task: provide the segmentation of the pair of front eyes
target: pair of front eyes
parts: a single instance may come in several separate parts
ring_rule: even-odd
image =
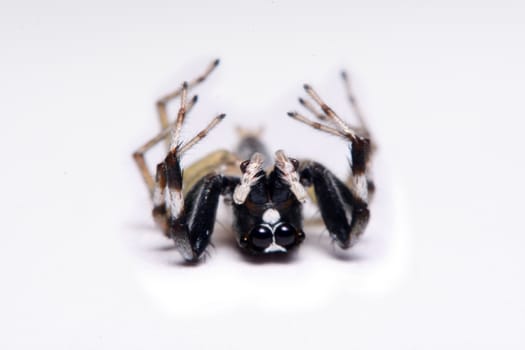
[[[251,246],[258,250],[262,251],[272,244],[272,243],[275,238],[275,243],[284,248],[288,248],[292,246],[296,243],[297,230],[291,225],[287,223],[280,223],[272,228],[268,225],[264,224],[258,225],[251,230],[248,238],[251,242]]]

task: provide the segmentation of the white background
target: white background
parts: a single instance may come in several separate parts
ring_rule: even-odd
[[[46,348],[62,349],[225,348],[311,348],[402,349],[485,348],[522,349],[525,345],[525,286],[522,212],[524,166],[521,153],[524,113],[522,94],[525,79],[524,12],[519,1],[359,2],[208,1],[176,2],[2,2],[0,13],[1,216],[0,271],[0,345],[1,349]],[[234,125],[265,126],[268,143],[291,154],[322,159],[340,174],[344,174],[344,147],[336,140],[318,134],[285,118],[285,111],[297,108],[302,82],[312,82],[341,114],[348,113],[338,78],[339,68],[346,67],[352,72],[360,98],[381,146],[380,170],[386,200],[377,204],[385,215],[376,215],[375,230],[353,256],[332,257],[326,238],[312,238],[295,262],[258,264],[243,260],[233,246],[219,242],[204,265],[189,268],[178,265],[179,257],[154,231],[149,214],[148,197],[129,154],[157,129],[153,100],[185,79],[189,79],[214,57],[223,59],[220,68],[199,92],[201,99],[188,124],[187,133],[195,132],[214,114],[225,111],[229,116],[211,137],[190,153],[188,161],[215,147],[235,145]],[[391,229],[395,238],[386,250],[400,258],[383,260],[379,270],[368,267],[367,251],[377,237],[383,237]],[[368,273],[379,271],[384,275],[370,282]]]

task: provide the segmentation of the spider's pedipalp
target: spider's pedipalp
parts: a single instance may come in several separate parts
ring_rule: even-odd
[[[233,199],[236,204],[240,204],[244,203],[247,197],[250,192],[251,187],[265,174],[261,175],[260,174],[263,170],[264,156],[259,153],[254,153],[250,159],[250,160],[242,164],[242,169],[243,173],[240,182],[236,187],[233,194]]]
[[[276,156],[275,165],[278,170],[279,168],[281,179],[289,186],[291,191],[295,196],[299,202],[304,203],[308,196],[307,192],[301,183],[299,175],[296,168],[291,159],[286,156],[283,150],[278,150],[275,154]]]

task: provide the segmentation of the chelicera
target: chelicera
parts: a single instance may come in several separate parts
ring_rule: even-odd
[[[257,132],[240,131],[241,139],[236,150],[232,152],[221,149],[211,153],[182,170],[181,159],[190,148],[205,137],[224,118],[224,114],[216,116],[206,127],[190,140],[183,142],[180,136],[185,119],[197,101],[197,96],[187,99],[188,91],[205,80],[218,64],[220,60],[214,60],[202,75],[189,82],[184,82],[181,87],[157,101],[157,107],[162,129],[158,134],[132,154],[150,193],[153,204],[153,217],[165,236],[171,238],[184,259],[191,262],[199,261],[210,244],[220,197],[224,197],[231,206],[233,217],[233,228],[239,248],[253,255],[274,254],[286,254],[296,249],[305,239],[302,210],[303,204],[310,198],[318,207],[323,221],[331,237],[340,248],[346,249],[354,245],[365,230],[370,219],[369,199],[374,189],[369,170],[371,156],[375,148],[346,73],[342,74],[349,100],[360,124],[356,127],[350,125],[336,114],[308,84],[303,87],[310,99],[299,98],[299,102],[319,121],[313,121],[298,112],[289,112],[288,116],[321,131],[334,135],[344,140],[348,147],[349,173],[347,180],[341,180],[319,162],[308,160],[300,160],[289,157],[281,150],[276,151],[273,163]],[[165,159],[157,165],[155,178],[145,163],[144,153],[163,140],[167,140],[168,150]],[[175,122],[169,123],[167,107],[168,102],[180,96],[180,106]]]

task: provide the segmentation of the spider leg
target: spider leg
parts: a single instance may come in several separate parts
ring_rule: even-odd
[[[171,132],[171,128],[176,124],[174,122],[166,128],[161,131],[156,135],[145,143],[140,147],[133,153],[133,157],[137,165],[149,192],[151,197],[153,197],[153,195],[155,184],[155,180],[150,171],[146,163],[145,158],[145,153],[156,145],[163,140],[168,140]],[[197,101],[197,96],[195,95],[188,103],[186,109],[186,114],[190,112]]]
[[[222,114],[216,117],[201,131],[194,137],[184,143],[180,139],[181,131],[186,115],[186,99],[188,84],[184,82],[181,92],[181,103],[176,120],[170,128],[171,135],[169,151],[163,162],[157,166],[156,180],[153,195],[154,208],[153,213],[155,220],[163,228],[165,235],[173,239],[177,248],[185,260],[192,262],[198,261],[208,247],[215,223],[216,213],[220,195],[231,195],[239,180],[235,177],[224,176],[216,171],[202,176],[203,172],[211,169],[218,170],[224,165],[231,165],[237,161],[234,157],[223,152],[216,152],[197,163],[191,168],[190,180],[191,188],[184,180],[181,158],[192,147],[206,136],[226,115]],[[190,191],[185,191],[187,186]]]
[[[167,110],[167,104],[172,100],[176,98],[182,94],[183,89],[179,87],[173,91],[165,95],[156,101],[157,110],[162,130],[168,128],[169,124]],[[210,63],[204,72],[196,78],[188,82],[187,89],[190,89],[203,82],[213,71],[218,65],[220,61],[217,59]]]
[[[359,121],[363,135],[369,138],[371,138],[370,130],[364,117],[362,110],[354,92],[352,86],[350,78],[347,72],[343,70],[341,74],[344,84],[346,93],[352,109]]]
[[[241,176],[239,168],[240,160],[233,154],[229,151],[225,150],[217,150],[201,158],[184,168],[183,187],[183,193],[185,194],[203,177],[213,172],[220,172],[220,173],[232,176]]]
[[[326,115],[329,121],[333,123],[339,130],[348,137],[356,137],[356,131],[347,123],[335,113],[336,112],[325,103],[311,86],[307,84],[304,84],[304,89],[309,96],[318,104]]]
[[[182,198],[187,198],[190,192],[200,180],[210,174],[215,173],[227,174],[231,178],[235,178],[239,172],[238,167],[239,161],[231,152],[224,150],[219,150],[209,154],[194,162],[187,167],[185,167],[183,171],[179,161],[172,164],[172,168],[177,169],[177,165],[181,169],[180,171],[182,178]],[[170,237],[168,230],[168,222],[166,202],[166,187],[167,183],[166,174],[166,164],[165,161],[158,164],[155,181],[156,183],[152,197],[154,206],[153,213],[154,218],[159,227],[161,227],[166,236]],[[224,194],[229,194],[227,190]],[[185,203],[183,207],[188,207]]]
[[[337,129],[330,126],[325,125],[318,122],[314,122],[309,119],[301,114],[297,112],[293,111],[295,112],[288,112],[288,116],[298,121],[310,126],[315,129],[337,136],[344,137],[344,134],[342,133]]]
[[[182,214],[184,207],[184,202],[182,190],[183,182],[182,170],[180,164],[179,143],[180,133],[185,116],[187,107],[186,102],[188,83],[184,82],[181,89],[181,102],[176,121],[169,129],[164,129],[161,133],[166,132],[171,135],[170,142],[170,149],[164,161],[157,165],[157,169],[155,181],[151,192],[153,201],[154,208],[152,213],[155,220],[163,230],[166,236],[169,236],[170,218],[178,218]],[[144,164],[138,164],[145,166],[141,170],[147,169]],[[168,189],[168,196],[166,196],[166,189]],[[225,116],[220,116],[221,120]],[[163,137],[157,139],[160,141]]]
[[[352,109],[354,113],[359,121],[360,127],[360,134],[366,136],[370,141],[370,157],[373,157],[377,149],[377,144],[375,143],[375,139],[371,133],[370,129],[367,122],[352,86],[352,83],[348,73],[344,69],[341,73],[341,75],[345,88],[346,93]],[[374,192],[375,194],[375,184],[373,180],[373,176],[371,171],[371,167],[368,167],[366,171],[367,173],[367,185],[368,189],[369,199],[371,202]],[[347,183],[351,181],[350,177],[347,181]]]
[[[213,232],[220,195],[231,194],[234,188],[238,182],[238,178],[224,176],[220,174],[212,173],[199,180],[190,190],[185,198],[183,209],[178,216],[170,214],[167,222],[169,236],[173,239],[177,248],[185,260],[190,261],[197,261],[202,255],[210,243],[211,236]]]
[[[367,179],[369,165],[371,152],[370,139],[361,135],[342,119],[324,102],[310,85],[305,84],[304,88],[308,95],[316,102],[331,121],[334,127],[314,122],[296,112],[289,112],[288,115],[293,118],[321,131],[344,138],[348,143],[350,172],[347,185],[354,196],[368,203],[368,188],[374,189],[374,186],[371,179]]]
[[[323,112],[318,110],[309,100],[304,99],[300,97],[298,100],[300,104],[304,106],[308,111],[322,121],[329,121],[329,119]]]
[[[239,181],[238,177],[225,176],[216,172],[210,173],[202,177],[186,192],[184,187],[183,172],[180,163],[180,157],[175,147],[167,156],[163,162],[158,165],[157,171],[153,213],[155,220],[164,231],[165,235],[173,239],[177,248],[186,261],[196,261],[201,257],[209,243],[214,227],[218,203],[220,195],[231,195]],[[219,162],[215,164],[220,167]]]
[[[326,125],[319,122],[314,122],[296,112],[288,112],[289,116],[318,130],[343,138],[348,142],[350,173],[346,184],[340,180],[321,164],[311,161],[303,161],[300,168],[301,182],[306,186],[314,186],[315,199],[320,210],[324,223],[332,236],[342,248],[347,248],[354,244],[359,236],[365,231],[370,215],[368,207],[369,197],[368,189],[374,187],[367,177],[370,158],[370,141],[366,136],[360,135],[362,131],[354,129],[334,112],[321,98],[310,85],[304,84],[305,92],[320,106],[330,125]],[[319,118],[319,112],[316,112],[313,106],[301,99],[300,102]]]
[[[306,186],[312,186],[315,192],[316,202],[318,206],[325,225],[333,239],[336,241],[341,248],[346,249],[353,245],[363,233],[368,223],[370,214],[367,203],[361,198],[355,196],[350,189],[331,172],[321,164],[313,161],[308,161],[301,164],[300,169],[301,182]]]

